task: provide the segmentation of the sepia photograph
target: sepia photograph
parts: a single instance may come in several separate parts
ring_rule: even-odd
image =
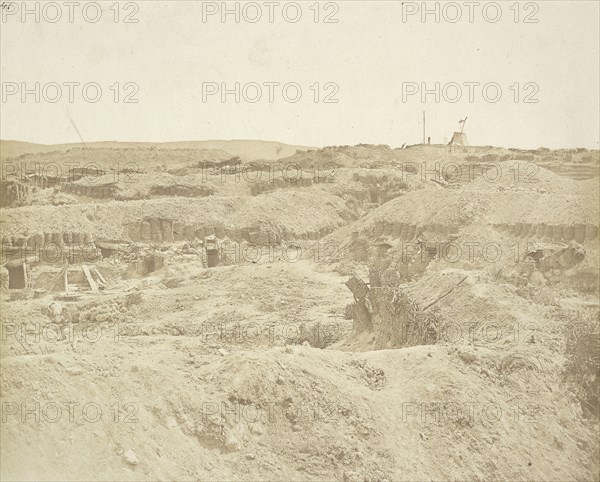
[[[600,2],[596,0],[401,1],[397,0],[200,1],[192,0],[0,1],[0,481],[331,482],[600,482]]]

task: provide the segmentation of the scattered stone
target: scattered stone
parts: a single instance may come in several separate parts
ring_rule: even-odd
[[[458,355],[461,360],[466,363],[472,363],[477,360],[477,356],[471,353],[460,351]]]
[[[262,424],[263,423],[257,422],[259,423],[254,423],[250,425],[250,432],[254,434],[260,435],[264,433],[265,432],[264,427]]]
[[[130,449],[124,453],[124,457],[126,462],[131,465],[135,466],[139,465],[139,460],[133,450]]]
[[[228,452],[236,452],[240,450],[241,446],[240,442],[237,439],[233,434],[229,433],[226,438],[224,445],[225,450]]]

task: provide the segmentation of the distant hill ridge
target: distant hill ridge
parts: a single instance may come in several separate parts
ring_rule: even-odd
[[[85,143],[48,144],[39,144],[13,140],[0,140],[0,158],[5,159],[19,156],[25,154],[34,154],[61,151],[66,151],[73,148],[81,148],[86,147],[91,149],[100,148],[150,148],[173,149],[211,149],[225,151],[233,156],[239,156],[243,161],[264,160],[274,160],[296,154],[297,150],[306,151],[312,147],[291,145],[274,141],[248,140],[217,140],[195,141],[165,142],[129,142],[105,141]]]

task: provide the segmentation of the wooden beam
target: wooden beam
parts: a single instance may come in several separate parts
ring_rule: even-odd
[[[442,299],[447,296],[464,282],[468,277],[469,276],[465,276],[460,282],[444,294],[440,296],[435,300],[425,307],[422,311],[424,312],[436,303]]]
[[[83,264],[82,267],[84,273],[91,288],[93,293],[98,293],[98,288],[97,284],[93,279],[91,275],[90,271],[87,265]]]
[[[97,277],[101,283],[105,285],[103,286],[107,286],[107,283],[104,277],[103,276],[95,266],[94,268],[94,272],[96,273]]]
[[[25,262],[23,262],[22,265],[23,274],[24,280],[25,288],[28,288],[28,281],[27,266]]]
[[[53,290],[58,283],[63,277],[63,273],[66,268],[63,267],[58,273],[52,282],[49,289],[50,293]]]

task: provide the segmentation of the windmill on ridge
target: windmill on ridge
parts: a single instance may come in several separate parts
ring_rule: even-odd
[[[459,125],[461,125],[461,129],[460,132],[454,132],[453,136],[448,145],[461,145],[466,146],[470,145],[467,138],[466,133],[464,133],[464,127],[466,123],[468,117],[466,115],[465,119],[459,120]]]

